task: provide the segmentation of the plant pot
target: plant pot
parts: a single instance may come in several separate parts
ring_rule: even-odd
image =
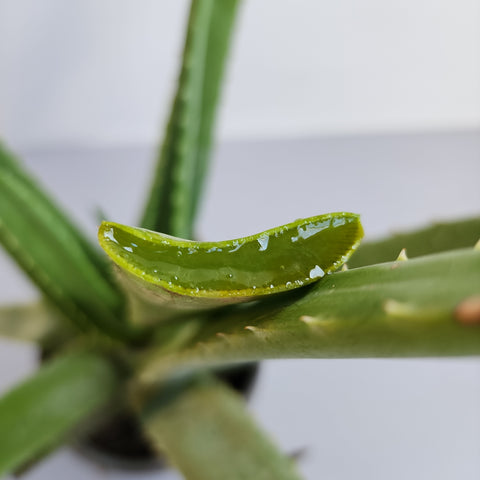
[[[166,464],[161,456],[154,452],[143,433],[137,416],[131,411],[125,407],[98,421],[78,438],[74,445],[76,450],[90,460],[105,468],[112,468],[126,470],[147,470],[165,468]],[[258,371],[258,364],[252,363],[234,367],[216,374],[218,378],[225,382],[238,392],[248,398],[256,379]]]

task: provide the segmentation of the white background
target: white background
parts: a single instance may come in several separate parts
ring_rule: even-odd
[[[334,1],[298,0],[245,0],[241,9],[220,119],[220,139],[268,138],[370,132],[480,128],[480,2],[476,0],[340,0]],[[155,142],[165,117],[174,83],[187,7],[187,1],[130,0],[0,0],[0,135],[16,146],[151,144]]]

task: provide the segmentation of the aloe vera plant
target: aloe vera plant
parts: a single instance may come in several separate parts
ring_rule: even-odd
[[[42,293],[42,302],[26,305],[8,305],[0,308],[0,336],[37,344],[45,357],[37,373],[0,398],[0,476],[20,471],[71,437],[86,438],[115,413],[125,410],[134,415],[154,455],[164,457],[190,480],[300,479],[294,461],[279,450],[250,417],[243,398],[221,379],[240,365],[274,358],[313,358],[456,356],[480,354],[480,247],[474,247],[480,236],[480,219],[441,224],[373,243],[359,244],[363,233],[358,214],[343,212],[319,215],[231,241],[201,242],[193,238],[195,221],[208,163],[216,107],[238,0],[193,0],[191,8],[178,87],[144,211],[138,227],[119,224],[110,219],[99,227],[100,250],[77,228],[6,147],[0,145],[0,242]],[[398,255],[404,247],[410,257]]]

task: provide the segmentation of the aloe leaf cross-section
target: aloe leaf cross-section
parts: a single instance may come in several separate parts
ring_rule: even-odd
[[[104,221],[99,230],[100,244],[118,268],[121,281],[126,282],[128,289],[133,290],[141,297],[154,303],[181,309],[188,308],[211,307],[223,304],[236,303],[290,290],[312,283],[335,270],[345,262],[357,246],[363,234],[358,215],[344,212],[321,215],[303,219],[250,236],[219,242],[201,242],[182,239],[151,231]]]

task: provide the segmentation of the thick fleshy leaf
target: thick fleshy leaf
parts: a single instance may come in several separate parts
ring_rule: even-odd
[[[201,193],[208,162],[217,103],[235,16],[239,0],[192,0],[181,71],[177,89],[159,158],[154,180],[141,223],[142,227],[186,238],[192,238],[193,223]]]
[[[71,236],[76,238],[76,241],[81,245],[84,252],[105,278],[111,279],[111,272],[105,257],[101,254],[93,243],[89,241],[60,208],[48,195],[34,179],[24,169],[20,162],[11,151],[8,150],[5,145],[0,142],[0,172],[14,174],[20,182],[21,181],[35,196],[35,200],[42,203],[49,212],[51,216],[55,218],[58,227],[69,231]],[[65,233],[61,235],[65,240],[70,239]]]
[[[25,463],[37,458],[60,443],[76,426],[110,401],[118,386],[118,373],[110,362],[98,355],[91,353],[71,353],[66,356],[60,357],[43,366],[38,373],[9,392],[0,399],[0,475],[13,472]]]
[[[143,425],[155,448],[169,459],[183,474],[187,480],[299,480],[293,461],[279,451],[268,437],[260,430],[246,410],[243,399],[223,385],[210,379],[201,381],[197,378],[193,383],[181,384],[175,395],[170,388],[169,397],[161,396],[155,401],[150,403],[143,413]]]
[[[316,281],[340,266],[346,261],[358,244],[363,234],[358,215],[347,213],[333,213],[300,220],[247,237],[221,242],[198,242],[181,239],[142,229],[104,222],[99,230],[99,240],[102,247],[119,268],[119,274],[128,291],[133,292],[146,301],[164,307],[159,313],[165,313],[166,309],[177,310],[217,306],[232,303],[238,303],[294,289]]]
[[[204,320],[200,318],[170,323],[169,328],[177,328],[182,337],[181,351],[173,352],[154,348],[144,361],[141,377],[145,382],[156,382],[180,371],[229,363],[278,358],[337,358],[447,356],[480,355],[480,250],[461,250],[334,273],[308,288],[262,303],[219,311]],[[186,326],[194,321],[199,325],[189,331]]]
[[[11,155],[0,144],[0,241],[23,270],[38,286],[54,306],[83,330],[88,330],[95,326],[115,337],[125,337],[127,333],[123,312],[123,296],[111,279],[111,273],[101,258],[65,216],[58,209],[34,181],[30,179]]]
[[[467,248],[475,244],[480,238],[480,218],[472,218],[460,221],[437,223],[422,229],[396,234],[381,240],[368,242],[363,242],[349,261],[349,268],[371,265],[390,261],[398,255],[401,250],[405,249],[408,256],[410,258],[457,249]]]

